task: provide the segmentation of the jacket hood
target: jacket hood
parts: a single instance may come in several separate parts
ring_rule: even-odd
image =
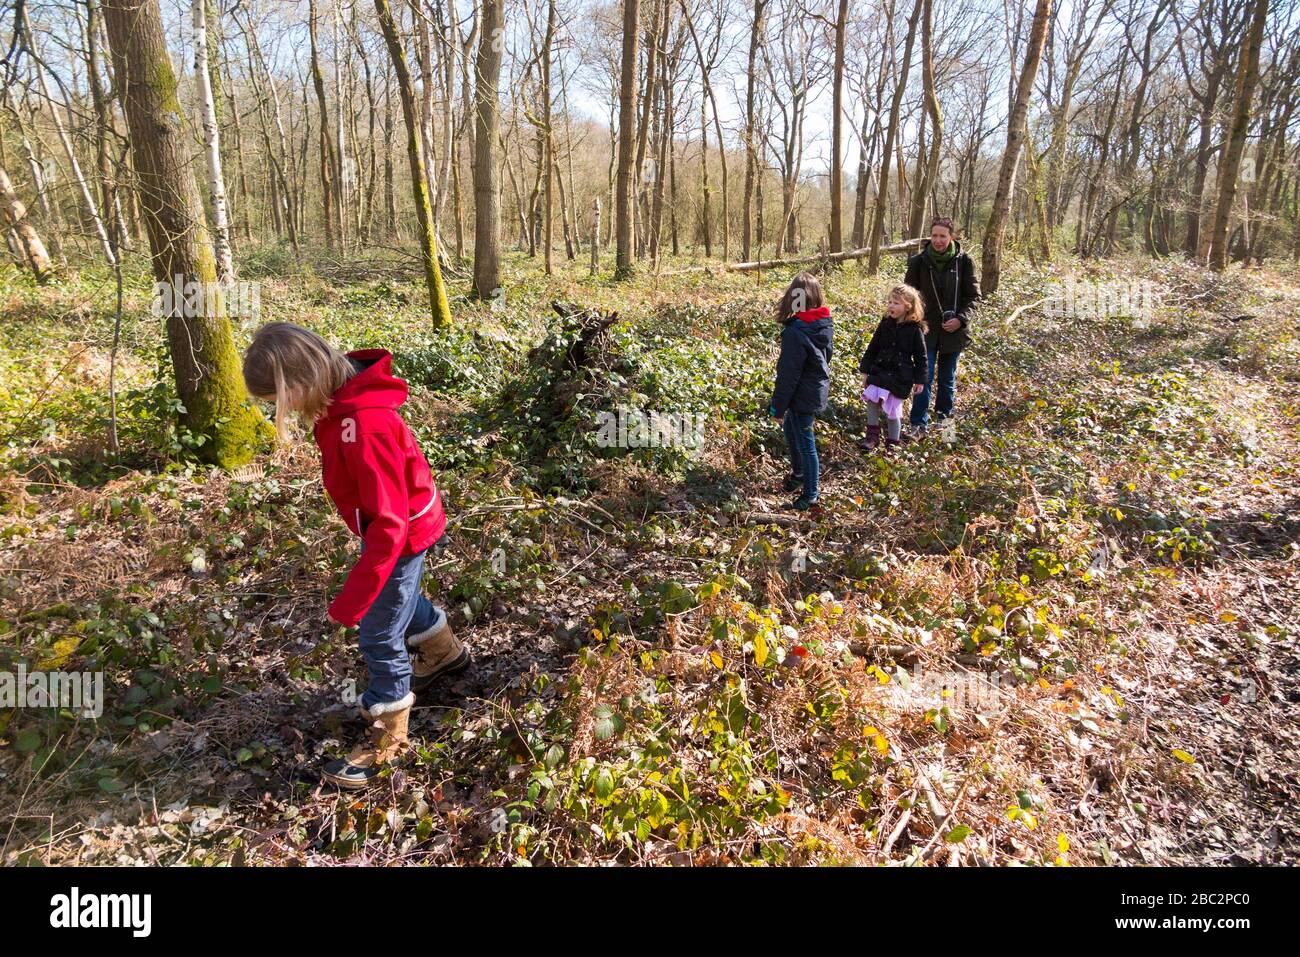
[[[362,409],[382,408],[396,410],[406,401],[409,391],[406,381],[392,374],[392,354],[380,348],[348,352],[347,357],[363,367],[335,392],[326,413],[327,417],[336,417],[353,413]]]
[[[795,318],[806,323],[813,323],[820,319],[830,318],[830,308],[824,305],[813,309],[803,311],[795,314]]]

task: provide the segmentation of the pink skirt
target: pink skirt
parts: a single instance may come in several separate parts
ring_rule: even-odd
[[[904,400],[899,398],[889,391],[874,385],[869,385],[862,391],[861,396],[865,402],[882,404],[886,418],[893,420],[901,419]]]

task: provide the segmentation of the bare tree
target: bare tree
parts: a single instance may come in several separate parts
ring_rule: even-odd
[[[1250,124],[1250,111],[1259,74],[1259,61],[1268,10],[1268,0],[1252,0],[1250,8],[1251,16],[1249,31],[1245,38],[1238,69],[1231,126],[1218,174],[1218,193],[1209,241],[1210,245],[1208,263],[1216,271],[1224,270],[1227,262],[1228,227],[1237,190],[1241,161]]]
[[[883,238],[885,216],[888,193],[886,186],[888,182],[890,162],[895,142],[899,135],[899,120],[902,100],[906,84],[918,20],[921,14],[924,0],[915,0],[913,11],[907,22],[907,29],[899,78],[896,82],[891,106],[889,123],[886,131],[870,238],[871,253],[868,262],[868,272],[875,276],[879,267],[879,248]]]
[[[1008,124],[1007,140],[1000,167],[997,188],[984,234],[981,270],[981,282],[986,295],[994,293],[999,285],[1002,257],[1002,249],[1011,202],[1016,170],[1025,136],[1029,101],[1042,53],[1052,6],[1052,0],[1037,0],[1024,59]]]

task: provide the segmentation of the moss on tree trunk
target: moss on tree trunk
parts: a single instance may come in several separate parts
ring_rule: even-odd
[[[230,323],[213,292],[217,276],[215,257],[190,159],[193,151],[186,138],[176,79],[166,47],[158,0],[105,0],[103,11],[118,84],[123,84],[125,110],[155,279],[171,288],[171,302],[165,322],[178,395],[184,406],[183,423],[192,433],[208,437],[198,451],[203,460],[228,468],[249,461],[271,428],[247,396]],[[202,290],[202,309],[186,309],[187,290]]]
[[[438,260],[436,240],[433,227],[433,215],[426,183],[420,122],[416,114],[414,88],[401,41],[387,0],[375,0],[378,18],[393,64],[407,132],[407,148],[422,257],[430,299],[432,321],[435,328],[450,325],[450,310]]]

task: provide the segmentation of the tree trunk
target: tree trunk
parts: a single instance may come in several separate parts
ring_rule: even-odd
[[[929,155],[922,167],[921,162],[922,157],[918,153],[918,168],[922,169],[914,190],[914,214],[909,233],[913,236],[921,235],[925,228],[925,213],[931,197],[935,191],[944,132],[942,115],[935,88],[932,35],[932,0],[924,0],[923,18],[921,22],[923,94],[930,125]]]
[[[335,212],[340,248],[346,249],[349,242],[349,232],[347,228],[349,197],[353,191],[356,170],[354,161],[348,157],[344,118],[344,92],[342,83],[339,27],[341,18],[339,0],[335,0],[332,11],[331,28],[335,99],[334,129],[332,136],[332,145],[335,158],[334,174],[335,182]]]
[[[499,82],[503,57],[504,33],[504,0],[483,0],[482,27],[476,63],[475,105],[476,109],[474,183],[475,210],[474,263],[472,294],[479,299],[494,299],[501,294],[500,269],[500,188],[496,149],[500,135]]]
[[[543,200],[544,271],[547,276],[553,275],[553,236],[554,214],[553,187],[555,178],[554,141],[552,125],[551,66],[551,50],[554,39],[556,9],[554,0],[549,0],[547,7],[547,21],[541,49],[541,91],[543,111],[543,130],[541,166],[544,179]]]
[[[616,262],[615,279],[629,279],[633,273],[632,221],[633,129],[635,110],[639,31],[639,0],[623,0],[623,35],[620,83],[619,144],[615,205],[616,235]]]
[[[203,130],[204,152],[212,212],[214,252],[217,263],[217,278],[224,283],[232,282],[235,276],[230,238],[229,218],[220,151],[220,143],[215,101],[209,66],[208,36],[209,32],[206,16],[207,0],[192,0],[192,20],[195,48],[195,73]]]
[[[263,114],[264,139],[274,174],[279,183],[284,221],[295,256],[300,252],[298,202],[296,198],[296,168],[293,150],[286,134],[279,94],[272,76],[265,63],[251,19],[244,28],[249,52],[249,75],[253,90],[260,103],[265,99],[258,85],[258,71],[255,67],[254,59],[264,75],[272,107],[281,159],[277,157],[271,146],[267,120]]]
[[[711,73],[715,60],[705,57],[694,23],[687,0],[681,0],[681,6],[700,64],[704,98],[711,106],[718,145],[721,174],[722,204],[721,223],[724,261],[729,259],[729,214],[728,169],[726,150],[716,96],[711,80]],[[707,175],[707,134],[702,128],[702,149],[706,155],[702,157],[702,164]],[[706,185],[705,197],[707,210],[709,192]],[[707,248],[709,236],[706,231],[705,239]],[[720,32],[722,28],[721,22],[718,26]],[[704,108],[702,103],[702,122]]]
[[[116,250],[121,251],[129,248],[129,242],[110,163],[109,136],[112,126],[108,99],[100,80],[100,51],[99,42],[100,22],[97,0],[86,0],[86,48],[87,80],[96,117],[95,132],[95,146],[97,173],[100,195],[100,208],[106,217],[111,217],[110,234]]]
[[[659,56],[657,52],[665,38],[669,7],[668,0],[659,0],[651,12],[651,22],[647,37],[646,76],[641,106],[642,110],[637,135],[636,157],[634,171],[636,190],[636,200],[634,204],[636,255],[638,259],[644,256],[649,241],[650,209],[650,197],[646,195],[644,176],[644,163],[652,124],[659,119],[654,110],[657,92]],[[663,173],[656,168],[653,172],[656,182]]]
[[[43,283],[52,276],[55,270],[44,245],[33,226],[26,220],[26,208],[16,194],[6,171],[0,166],[0,206],[3,210],[6,219],[16,234],[27,265],[31,268],[38,282]]]
[[[437,329],[451,324],[450,310],[438,260],[437,240],[434,231],[432,210],[424,166],[420,118],[417,114],[414,88],[405,55],[388,0],[375,0],[377,16],[393,65],[407,132],[407,148],[421,253],[430,303],[432,325]]]
[[[315,0],[309,0],[309,15],[308,22],[310,58],[310,70],[318,104],[319,122],[320,166],[324,224],[327,249],[334,249],[335,231],[333,219],[335,182],[333,174],[336,167],[333,145],[329,130],[329,120],[323,76],[319,62],[317,42],[317,22]]]
[[[884,220],[888,202],[889,168],[896,141],[899,135],[899,116],[910,64],[911,55],[914,44],[917,23],[922,11],[923,0],[915,0],[914,9],[908,21],[908,26],[900,75],[892,98],[890,120],[885,139],[879,176],[869,244],[873,251],[868,260],[868,274],[876,275],[879,265],[879,255],[878,250],[884,234]]]
[[[204,221],[197,183],[189,164],[190,148],[181,111],[177,84],[166,43],[158,0],[105,0],[104,14],[117,82],[122,91],[143,214],[151,248],[153,272],[160,289],[171,289],[172,307],[166,321],[169,347],[185,424],[193,435],[206,437],[198,451],[201,458],[227,468],[247,462],[270,429],[248,397],[242,381],[240,361],[228,319],[217,310],[187,308],[183,285],[196,282],[206,305],[214,299],[210,291],[216,279],[216,262]]]
[[[1037,0],[1024,62],[1017,87],[1014,105],[1008,121],[1008,136],[1001,163],[997,189],[983,239],[984,244],[981,268],[981,281],[986,295],[995,292],[999,283],[1003,244],[1012,197],[1016,168],[1026,132],[1029,98],[1034,84],[1051,14],[1052,0]]]
[[[707,96],[702,96],[701,101],[700,121],[701,125],[701,155],[700,159],[702,191],[701,234],[706,257],[712,258],[711,211],[711,190],[709,178],[708,153],[708,119],[707,115],[708,101]]]
[[[843,191],[842,176],[843,154],[843,99],[845,48],[845,37],[847,26],[848,0],[839,0],[835,29],[833,78],[833,90],[832,151],[829,188],[830,192],[830,224],[829,249],[832,254],[842,250],[842,197]]]
[[[392,146],[394,127],[392,103],[392,87],[390,71],[385,71],[385,106],[384,129],[384,189],[385,223],[391,234],[397,230],[396,206],[396,196],[394,186],[394,167]]]
[[[1250,111],[1259,72],[1259,58],[1267,16],[1268,0],[1253,0],[1251,28],[1245,39],[1238,70],[1232,122],[1218,175],[1218,193],[1210,237],[1209,265],[1213,270],[1220,271],[1226,267],[1228,228],[1236,193],[1241,160],[1250,123]]]
[[[762,41],[767,0],[753,0],[754,13],[751,26],[748,59],[744,134],[746,154],[746,166],[743,195],[742,258],[749,261],[751,254],[753,207],[755,196],[755,178],[757,174],[757,152],[755,147],[756,125],[755,119],[757,68],[757,58]]]

